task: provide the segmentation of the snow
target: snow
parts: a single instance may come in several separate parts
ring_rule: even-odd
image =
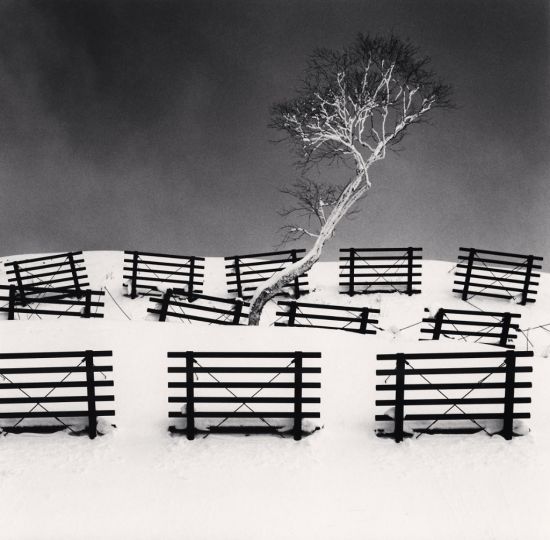
[[[394,294],[350,297],[337,294],[337,263],[318,263],[310,272],[311,292],[306,301],[379,308],[381,333],[365,336],[345,332],[273,327],[276,305],[269,305],[259,328],[214,326],[176,321],[160,323],[145,313],[150,301],[123,297],[122,252],[84,252],[91,287],[106,287],[104,319],[81,320],[48,318],[0,322],[0,347],[3,352],[54,350],[112,349],[116,417],[101,420],[105,435],[94,440],[61,432],[49,435],[24,434],[0,437],[0,507],[2,511],[1,538],[102,539],[338,539],[548,539],[550,535],[550,463],[550,409],[548,395],[550,370],[546,356],[550,338],[542,327],[526,333],[535,350],[531,412],[533,417],[516,426],[527,434],[509,441],[483,434],[453,436],[436,435],[404,440],[401,444],[376,437],[375,407],[376,353],[410,351],[495,350],[489,346],[462,343],[458,340],[420,341],[419,322],[426,314],[423,308],[464,308],[465,304],[452,293],[452,262],[423,261],[423,293],[412,297]],[[322,352],[321,429],[297,443],[292,437],[212,435],[192,441],[169,435],[167,352],[186,350],[301,350]],[[525,307],[474,297],[471,304],[488,310],[521,312],[520,326],[524,329],[550,323],[550,275],[543,274],[536,303]],[[222,259],[206,259],[205,294],[223,295],[225,289]],[[517,340],[517,349],[526,349],[527,339],[522,334]]]

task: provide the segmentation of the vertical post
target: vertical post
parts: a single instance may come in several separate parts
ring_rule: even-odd
[[[521,305],[526,305],[529,292],[529,288],[533,266],[534,258],[532,254],[527,257],[527,261],[525,275],[525,280],[523,289],[521,297]]]
[[[412,247],[408,247],[407,250],[408,267],[407,284],[407,295],[411,296],[413,293],[413,264],[414,260],[413,257],[414,253]]]
[[[194,366],[193,351],[186,351],[186,419],[187,423],[186,428],[186,435],[188,440],[193,440],[195,436],[194,386],[194,372],[193,370]]]
[[[503,425],[502,436],[507,440],[511,440],[513,436],[513,423],[514,401],[515,370],[516,362],[515,351],[506,351],[505,360],[506,369],[505,380],[504,410],[503,419]]]
[[[85,302],[84,309],[82,315],[85,318],[90,318],[91,313],[91,309],[92,291],[88,288],[85,292]]]
[[[472,270],[475,254],[475,249],[470,247],[469,253],[466,273],[462,295],[462,300],[467,302],[468,298],[468,293]]]
[[[405,372],[405,362],[406,364],[405,354],[399,352],[396,356],[396,380],[395,403],[394,426],[394,440],[398,443],[403,441],[404,427],[404,394]]]
[[[238,256],[234,257],[234,264],[235,276],[237,288],[237,293],[238,297],[242,298],[243,296],[240,271],[240,264]]]
[[[88,419],[88,432],[90,439],[94,439],[97,435],[97,419],[95,397],[94,370],[93,351],[86,349],[85,354],[86,380],[87,386]]]
[[[294,440],[300,440],[302,436],[302,392],[303,372],[302,373],[303,364],[302,351],[296,351],[294,359],[295,376],[294,395],[294,413],[293,432]]]
[[[168,289],[163,296],[159,317],[159,321],[161,322],[165,322],[166,320],[168,309],[173,291],[172,289]]]
[[[17,289],[15,285],[10,285],[9,288],[9,294],[8,315],[8,320],[14,320],[15,308]]]
[[[235,300],[235,304],[232,323],[234,325],[239,325],[240,319],[242,312],[243,303],[242,299],[239,298]]]
[[[137,251],[134,251],[132,255],[132,263],[131,286],[131,290],[130,297],[134,300],[137,296],[137,282],[138,264],[138,260],[139,256]]]
[[[360,330],[359,328],[360,333],[365,334],[367,330],[367,326],[369,314],[369,309],[367,308],[363,308],[361,312],[360,325]]]
[[[502,322],[501,333],[499,342],[499,346],[503,347],[507,347],[507,343],[510,330],[511,320],[511,313],[507,312],[503,314]]]
[[[69,253],[68,256],[69,263],[71,272],[73,279],[74,285],[74,289],[76,293],[77,298],[81,298],[82,296],[82,292],[80,288],[77,272],[76,266],[74,260],[73,253]]]
[[[189,274],[187,294],[187,298],[189,302],[193,302],[195,298],[194,299],[193,292],[194,288],[195,268],[195,257],[191,256],[189,260]]]
[[[439,308],[434,318],[434,327],[433,331],[432,340],[439,340],[442,332],[442,327],[444,316],[444,310],[443,308]]]
[[[294,326],[295,324],[296,315],[297,311],[297,302],[292,300],[289,304],[288,315],[288,326]]]
[[[14,262],[13,266],[16,280],[18,288],[19,288],[19,293],[20,301],[23,306],[27,305],[27,301],[25,295],[24,287],[19,266],[18,262]]]
[[[350,296],[354,296],[355,292],[355,248],[350,248],[349,267],[349,289],[348,293]]]
[[[295,299],[299,299],[300,297],[300,291],[299,276],[297,276],[294,280],[294,287],[293,285],[294,291],[294,295]],[[292,263],[295,263],[297,260],[296,250],[292,250],[291,253],[291,257]]]

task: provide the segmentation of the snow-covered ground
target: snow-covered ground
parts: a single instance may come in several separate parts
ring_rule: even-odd
[[[0,538],[81,539],[291,539],[550,539],[550,462],[550,370],[546,356],[550,337],[544,327],[531,330],[517,339],[517,349],[535,349],[531,411],[530,434],[509,441],[488,435],[424,436],[398,444],[375,436],[376,354],[383,352],[477,350],[492,348],[453,341],[418,342],[425,307],[466,307],[452,292],[452,263],[423,261],[423,293],[412,297],[394,294],[350,297],[337,294],[338,263],[319,263],[310,273],[311,292],[306,301],[380,308],[380,332],[375,336],[323,330],[273,327],[275,306],[268,306],[260,328],[228,327],[173,321],[159,324],[145,314],[149,301],[122,296],[122,252],[85,252],[92,287],[106,287],[105,320],[59,319],[0,320],[0,352],[101,349],[113,350],[115,427],[94,441],[62,432],[50,435],[23,434],[0,437],[0,504],[2,519]],[[283,437],[210,435],[193,441],[168,435],[167,351],[198,350],[304,350],[322,352],[321,430],[299,442]],[[522,313],[520,328],[527,329],[550,323],[550,276],[544,273],[535,304],[523,308],[503,301],[474,298],[472,303],[481,309]],[[223,295],[225,289],[222,259],[206,259],[205,294]]]

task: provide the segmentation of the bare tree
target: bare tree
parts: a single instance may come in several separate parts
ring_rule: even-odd
[[[307,171],[312,166],[322,162],[347,165],[354,173],[342,187],[324,185],[305,180],[295,184],[289,191],[298,200],[298,206],[286,211],[288,215],[296,214],[314,220],[319,228],[312,230],[306,225],[288,225],[285,229],[287,240],[295,240],[304,236],[314,238],[314,244],[303,258],[275,274],[257,289],[251,301],[249,324],[257,326],[266,303],[299,275],[308,271],[319,258],[324,245],[334,234],[337,225],[371,186],[370,169],[373,164],[385,158],[388,151],[402,141],[410,126],[425,120],[429,112],[439,108],[450,107],[450,87],[442,83],[429,67],[430,58],[418,56],[415,46],[394,36],[374,38],[360,34],[352,45],[342,50],[317,49],[310,57],[304,81],[295,98],[273,106],[271,126],[282,131],[298,152],[298,165]]]

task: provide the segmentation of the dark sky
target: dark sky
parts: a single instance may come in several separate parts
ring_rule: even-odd
[[[432,125],[413,126],[400,154],[392,155],[373,169],[373,185],[359,218],[340,227],[326,254],[333,259],[338,247],[425,246],[425,257],[455,259],[458,245],[550,255],[549,3],[545,1],[421,0],[313,0],[57,1],[0,0],[0,255],[80,249],[130,249],[215,256],[271,250],[278,241],[277,230],[283,222],[275,211],[286,203],[278,188],[297,177],[290,147],[269,142],[278,135],[268,128],[270,104],[291,96],[300,79],[307,55],[317,46],[338,47],[351,42],[357,33],[394,33],[409,38],[433,60],[433,68],[453,87],[457,110],[435,114]],[[322,169],[322,181],[346,181],[348,171],[329,167]]]

